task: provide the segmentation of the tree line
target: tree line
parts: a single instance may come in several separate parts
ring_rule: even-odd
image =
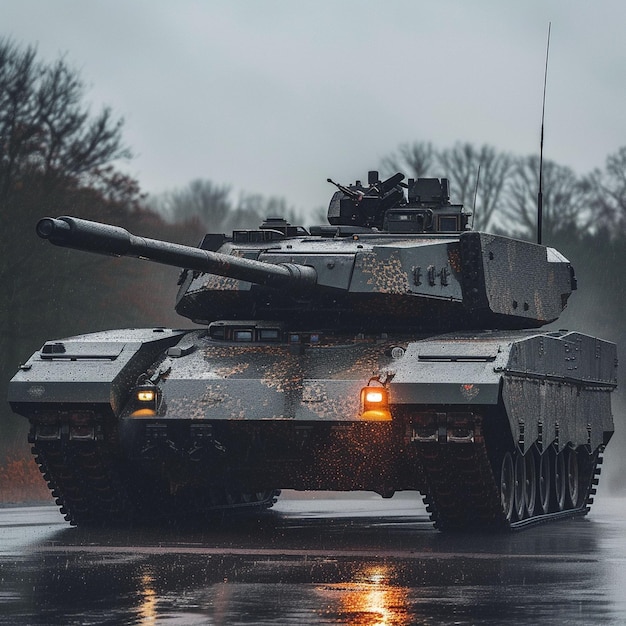
[[[245,193],[234,199],[231,188],[209,180],[193,180],[186,186],[151,198],[143,193],[137,181],[121,172],[122,164],[133,156],[123,140],[123,120],[106,107],[94,113],[86,103],[86,88],[78,72],[62,58],[51,63],[40,60],[34,46],[22,46],[9,39],[0,39],[0,336],[0,398],[6,398],[7,384],[20,363],[49,339],[116,327],[188,325],[173,310],[178,270],[92,255],[53,247],[34,236],[35,223],[43,216],[65,214],[114,223],[146,236],[195,245],[206,231],[227,232],[235,228],[257,227],[268,215],[282,215],[294,224],[303,221],[285,199]],[[559,323],[626,344],[626,332],[621,312],[626,305],[626,279],[621,271],[626,259],[626,146],[608,157],[604,166],[582,176],[551,161],[544,162],[544,242],[554,246],[571,259],[577,271],[580,292]],[[442,149],[421,141],[404,145],[382,160],[379,169],[390,174],[400,171],[411,177],[446,176],[451,180],[452,200],[474,209],[474,228],[495,230],[530,240],[535,240],[538,157],[509,154],[490,147],[461,143]],[[0,469],[4,455],[22,445],[26,451],[27,421],[12,415],[4,399],[0,404]]]
[[[277,196],[266,197],[260,194],[242,192],[237,199],[233,199],[231,187],[224,185],[220,185],[208,179],[194,179],[184,187],[171,190],[148,198],[146,203],[149,208],[172,223],[186,223],[197,221],[200,228],[205,231],[228,233],[235,229],[254,228],[260,225],[267,216],[282,216],[292,224],[299,223],[302,218],[293,207],[289,206],[285,198]]]
[[[383,159],[382,166],[387,173],[404,172],[414,177],[445,176],[451,180],[452,200],[474,210],[473,225],[476,230],[499,230],[524,239],[534,240],[536,235],[537,196],[539,187],[539,156],[521,156],[497,150],[488,144],[478,147],[468,143],[458,143],[451,147],[438,149],[427,141],[401,145],[398,150]],[[626,145],[607,157],[605,166],[579,176],[570,168],[551,161],[544,161],[542,170],[543,204],[543,233],[548,239],[563,236],[577,236],[607,230],[617,235],[623,231],[626,224]]]

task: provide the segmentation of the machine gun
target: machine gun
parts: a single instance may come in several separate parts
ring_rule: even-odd
[[[461,204],[450,204],[449,179],[425,178],[409,179],[407,184],[403,182],[404,174],[397,173],[383,181],[379,180],[377,171],[369,171],[368,176],[368,187],[363,187],[359,181],[348,187],[336,183],[329,178],[328,181],[339,189],[332,197],[328,211],[328,220],[331,225],[342,226],[363,227],[391,233],[439,233],[462,232],[467,229],[469,213],[464,212]],[[405,199],[403,188],[408,190],[408,199]]]
[[[334,182],[329,177],[327,181],[336,186],[339,191],[335,193],[331,200],[328,212],[328,222],[333,225],[351,225],[363,227],[372,227],[382,230],[386,211],[395,206],[400,206],[404,200],[403,184],[404,174],[397,173],[383,181],[379,180],[378,171],[369,171],[368,176],[368,187],[363,187],[359,181],[353,186],[347,187]]]

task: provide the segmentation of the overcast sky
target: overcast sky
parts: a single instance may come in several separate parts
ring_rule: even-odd
[[[326,177],[346,183],[363,178],[402,143],[425,140],[442,149],[459,141],[490,145],[522,155],[538,153],[547,28],[552,21],[546,109],[545,157],[582,173],[603,165],[607,155],[626,144],[626,45],[624,41],[625,1],[477,0],[313,0],[176,0],[0,0],[0,34],[26,44],[36,44],[42,59],[53,60],[63,53],[89,86],[88,99],[95,111],[106,104],[125,119],[124,139],[137,156],[124,168],[139,180],[144,191],[154,193],[184,185],[194,178],[207,178],[241,191],[283,196],[300,211],[327,204],[332,191]]]

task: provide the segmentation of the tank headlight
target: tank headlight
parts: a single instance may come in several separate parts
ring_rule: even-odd
[[[386,388],[380,387],[366,386],[361,391],[361,419],[368,421],[391,421],[392,417],[389,408],[388,392]]]
[[[382,391],[378,390],[373,390],[366,388],[365,395],[365,401],[367,404],[380,405],[384,400],[384,395]]]
[[[152,385],[143,385],[135,388],[132,394],[132,399],[133,409],[131,412],[131,417],[146,417],[155,416],[157,412],[159,401],[159,392],[157,387]]]
[[[150,389],[151,390],[138,390],[136,395],[136,399],[140,402],[153,402],[156,395],[154,390]]]

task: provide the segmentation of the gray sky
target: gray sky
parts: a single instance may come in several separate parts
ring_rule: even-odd
[[[626,144],[626,50],[624,39],[626,4],[621,0],[592,1],[572,0],[442,0],[427,2],[415,0],[266,0],[179,0],[172,2],[149,0],[0,0],[0,34],[24,43],[36,44],[42,58],[53,60],[63,53],[89,86],[88,99],[96,110],[105,103],[125,119],[124,138],[137,157],[123,168],[139,179],[144,191],[154,193],[182,185],[199,176],[241,191],[283,196],[299,210],[326,205],[332,191],[326,177],[348,183],[379,166],[380,160],[404,142],[431,141],[440,149],[461,140],[522,154],[538,153],[547,27],[552,22],[546,110],[545,157],[582,173],[603,165],[607,155]]]

